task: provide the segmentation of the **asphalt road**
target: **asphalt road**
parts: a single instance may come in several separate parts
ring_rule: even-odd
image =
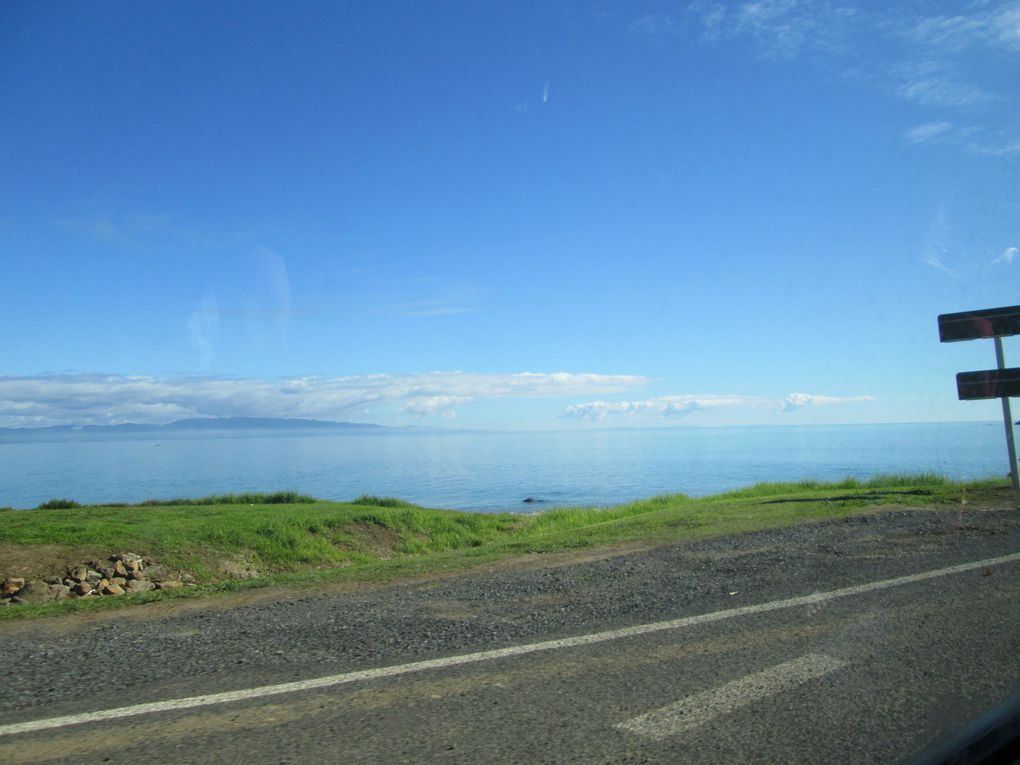
[[[369,588],[265,592],[200,604],[156,604],[103,615],[0,624],[0,763],[139,761],[184,763],[397,762],[726,762],[756,760],[799,762],[896,762],[951,734],[1020,689],[1020,558],[979,563],[1020,553],[1020,510],[905,511],[605,556],[542,556],[468,575]],[[199,706],[154,709],[129,716],[111,709],[234,692]],[[50,727],[32,731],[14,727],[34,723]],[[903,582],[902,576],[940,572]]]

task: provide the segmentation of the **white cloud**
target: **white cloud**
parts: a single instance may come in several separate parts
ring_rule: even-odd
[[[676,417],[692,413],[699,410],[746,405],[752,405],[761,400],[746,396],[705,394],[707,395],[682,395],[666,396],[640,401],[607,402],[602,400],[568,406],[563,416],[587,420],[602,420],[608,415],[632,415],[647,413],[663,417]]]
[[[541,99],[543,104],[548,103],[549,99],[550,91],[550,82],[546,81],[543,88],[542,95]]]
[[[999,257],[996,258],[991,262],[996,264],[999,263],[1011,264],[1018,253],[1020,253],[1020,248],[1014,246],[1010,246],[1005,249]]]
[[[592,421],[600,421],[609,416],[623,415],[632,416],[646,414],[662,418],[672,418],[708,410],[727,408],[763,408],[788,411],[811,405],[850,403],[874,400],[873,396],[840,397],[799,393],[793,393],[780,400],[744,395],[692,394],[666,396],[637,401],[612,402],[601,400],[568,406],[562,416]]]
[[[545,398],[564,396],[604,395],[626,391],[647,383],[647,378],[631,375],[607,375],[591,373],[533,373],[477,374],[458,372],[437,372],[420,374],[268,379],[205,377],[162,378],[88,374],[0,377],[0,427],[31,427],[68,424],[166,423],[181,418],[240,416],[289,417],[335,420],[361,413],[366,405],[393,404],[416,416],[431,414],[449,415],[454,405],[476,399]]]
[[[930,122],[917,126],[905,132],[905,138],[912,143],[925,143],[933,141],[943,136],[952,130],[953,126],[951,122],[943,121],[938,122]]]
[[[438,415],[445,418],[451,418],[456,416],[455,407],[470,400],[469,396],[432,396],[430,397],[411,400],[401,408],[401,412],[410,414],[417,417],[424,417],[430,415]]]
[[[876,398],[870,395],[852,396],[846,397],[799,393],[791,393],[784,398],[781,405],[781,410],[785,412],[793,411],[804,407],[811,406],[840,404],[872,401]]]

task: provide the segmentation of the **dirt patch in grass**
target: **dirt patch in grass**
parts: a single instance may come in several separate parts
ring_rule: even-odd
[[[219,559],[218,566],[222,573],[231,578],[238,579],[252,579],[260,577],[261,574],[252,561],[242,556],[233,556]]]
[[[110,553],[101,553],[93,549],[51,544],[30,545],[0,544],[0,580],[10,577],[22,577],[26,579],[38,579],[46,576],[61,575],[71,566],[80,565],[84,560],[105,559]]]
[[[358,546],[362,552],[369,553],[381,559],[389,559],[395,557],[397,548],[401,546],[403,542],[398,532],[375,523],[367,522],[357,522],[348,527],[350,531],[358,540]]]

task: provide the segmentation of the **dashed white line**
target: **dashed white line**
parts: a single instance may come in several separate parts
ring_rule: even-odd
[[[733,681],[716,688],[699,692],[674,703],[636,717],[614,726],[620,730],[659,740],[693,729],[745,706],[791,689],[812,680],[820,678],[848,666],[848,662],[820,654],[809,654]]]
[[[134,705],[82,713],[0,725],[0,737],[155,713],[175,711],[324,688],[366,680],[372,680],[560,649],[584,646],[669,630],[686,628],[708,623],[806,605],[814,605],[842,598],[920,582],[986,567],[1020,561],[1020,552],[890,579],[780,600],[556,640],[545,641],[467,654],[345,673],[292,682]]]

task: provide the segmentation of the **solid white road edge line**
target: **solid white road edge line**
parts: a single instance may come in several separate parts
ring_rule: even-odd
[[[298,681],[108,709],[10,724],[0,726],[0,737],[154,713],[175,711],[323,688],[355,682],[395,676],[559,649],[583,646],[746,616],[805,605],[812,605],[869,592],[896,587],[1020,560],[1020,552],[976,561],[910,575],[775,601],[556,640],[552,640],[448,657],[351,672]]]
[[[671,704],[636,717],[613,726],[620,730],[659,740],[690,730],[743,707],[829,674],[848,666],[848,662],[820,654],[809,654],[804,656],[746,676],[718,687],[697,693]]]

